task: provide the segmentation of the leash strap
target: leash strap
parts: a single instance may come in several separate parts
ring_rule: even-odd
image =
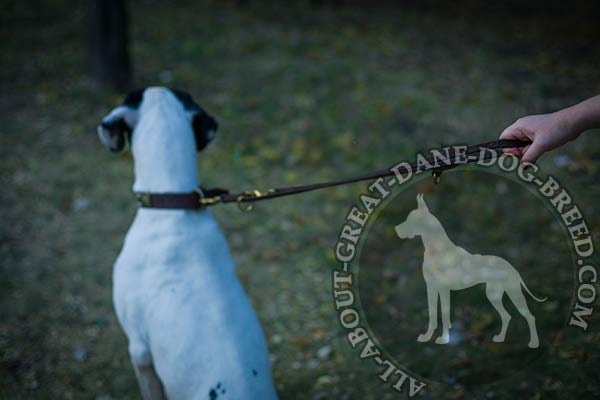
[[[231,193],[227,190],[219,188],[204,189],[199,188],[189,193],[135,193],[139,206],[147,208],[172,209],[191,209],[196,210],[222,203],[229,203],[236,202],[242,210],[247,211],[251,209],[254,202],[264,200],[303,193],[311,191],[385,177],[396,175],[392,168],[388,168],[349,178],[311,184],[269,189],[265,193],[255,190],[236,193]],[[442,171],[469,163],[488,159],[498,156],[502,149],[523,147],[529,145],[531,141],[524,141],[503,139],[467,147],[463,158],[450,160],[446,165],[438,166],[430,166],[438,163],[433,157],[425,158],[430,167],[420,167],[418,162],[407,163],[412,173],[417,174],[431,170],[437,184]],[[483,159],[478,157],[471,157],[479,154],[482,149],[495,150],[494,154],[486,155]]]

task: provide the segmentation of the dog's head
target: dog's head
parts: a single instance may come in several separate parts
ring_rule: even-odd
[[[427,217],[430,215],[429,210],[425,202],[422,193],[417,196],[417,203],[418,207],[410,212],[406,220],[402,223],[396,226],[395,230],[400,239],[411,239],[417,236],[421,235],[427,222]]]
[[[178,111],[184,114],[193,128],[197,151],[202,150],[215,136],[218,126],[217,121],[199,106],[188,93],[174,89],[153,87],[136,90],[127,95],[121,105],[112,110],[102,121],[97,130],[100,141],[110,150],[114,152],[119,152],[123,150],[127,142],[131,143],[132,133],[138,123],[144,116],[143,112],[160,102],[174,98],[181,106]]]

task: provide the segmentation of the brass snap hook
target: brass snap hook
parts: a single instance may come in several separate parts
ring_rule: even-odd
[[[200,205],[205,206],[212,205],[220,202],[221,201],[221,197],[219,196],[214,196],[216,197],[204,198],[200,198],[199,201]]]
[[[218,196],[210,197],[205,197],[205,195],[201,188],[197,188],[193,190],[198,194],[198,200],[199,204],[203,207],[215,204],[220,202],[222,197]]]

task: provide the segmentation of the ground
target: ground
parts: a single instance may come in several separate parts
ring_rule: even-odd
[[[494,140],[504,128],[521,115],[553,111],[600,92],[600,51],[595,40],[599,32],[594,10],[553,7],[521,7],[517,12],[465,2],[468,12],[375,2],[371,5],[306,2],[165,2],[137,1],[130,3],[132,55],[136,85],[159,84],[186,89],[221,122],[217,138],[200,156],[199,169],[203,184],[245,190],[325,180],[383,168],[433,146]],[[126,340],[116,321],[111,301],[111,269],[136,208],[131,192],[132,166],[130,154],[114,155],[103,150],[95,134],[95,125],[123,96],[89,81],[86,76],[84,10],[81,4],[64,1],[38,7],[12,1],[2,17],[0,157],[2,190],[0,266],[0,398],[58,398],[140,398],[127,353]],[[588,336],[564,328],[552,314],[569,304],[574,266],[566,237],[553,214],[519,185],[473,172],[452,172],[426,195],[439,218],[456,232],[454,241],[476,252],[486,250],[523,261],[533,293],[556,298],[540,307],[540,322],[560,343],[499,382],[490,369],[501,370],[525,353],[505,352],[491,365],[486,341],[497,322],[486,310],[468,306],[471,300],[485,295],[480,287],[456,298],[456,329],[469,340],[482,332],[480,360],[489,368],[465,366],[470,357],[427,345],[421,349],[414,339],[427,323],[422,305],[424,285],[419,279],[419,242],[400,242],[375,225],[365,247],[361,293],[370,324],[388,351],[422,376],[433,380],[426,394],[432,398],[588,398],[600,391],[597,362],[600,351],[597,313]],[[242,281],[255,306],[267,336],[278,393],[282,399],[356,398],[394,398],[400,396],[377,379],[378,369],[362,361],[346,341],[333,306],[330,280],[335,263],[332,249],[348,208],[366,186],[359,184],[259,204],[252,213],[240,213],[233,204],[213,209],[229,242]],[[598,132],[589,134],[540,160],[544,172],[556,176],[574,195],[597,239],[600,218],[597,213],[600,143]],[[377,218],[399,223],[414,206],[414,187]],[[463,368],[469,373],[456,379],[450,372]]]

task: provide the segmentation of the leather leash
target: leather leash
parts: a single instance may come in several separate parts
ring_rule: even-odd
[[[363,181],[387,177],[396,175],[392,168],[388,168],[349,178],[312,184],[269,189],[263,193],[257,190],[247,191],[236,193],[231,193],[227,190],[219,188],[204,189],[200,187],[192,192],[186,193],[135,193],[140,207],[166,209],[189,209],[196,210],[222,203],[229,203],[236,202],[241,210],[248,211],[252,209],[254,202],[286,196]],[[523,147],[532,143],[528,141],[510,140],[504,139],[466,147],[464,158],[451,160],[448,164],[440,166],[420,168],[417,162],[407,163],[412,173],[417,174],[431,170],[435,183],[439,182],[442,171],[457,167],[457,166],[477,161],[488,160],[499,155],[502,149]],[[495,150],[494,154],[481,158],[477,157],[469,157],[480,153],[482,149]],[[438,160],[431,157],[425,159],[429,165],[437,164]]]

